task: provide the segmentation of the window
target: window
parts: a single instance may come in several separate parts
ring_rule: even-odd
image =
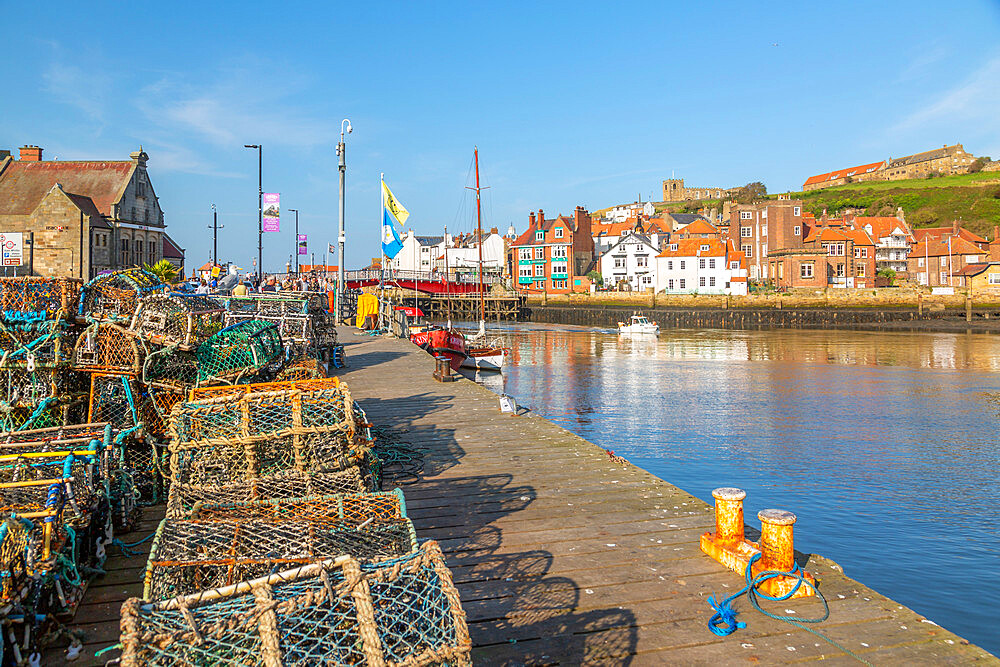
[[[940,281],[939,279],[940,284],[946,284],[948,281],[948,276],[946,271],[941,271],[940,274]]]
[[[760,231],[761,236],[767,236],[768,231],[768,227],[766,224],[761,227],[761,233]]]
[[[531,277],[532,273],[532,267],[529,265],[519,267],[519,277]]]
[[[767,255],[767,244],[763,244],[761,250],[761,257],[766,257]]]
[[[858,262],[856,265],[856,277],[866,277],[866,264],[862,262]]]
[[[702,244],[700,247],[701,252],[705,252],[709,251],[709,245],[707,244]]]
[[[565,258],[567,255],[567,246],[562,245],[552,246],[551,253],[551,258]]]
[[[134,207],[131,207],[131,218],[129,218],[133,221],[137,221],[136,212],[136,207],[132,206]]]
[[[923,266],[924,268],[924,259],[923,257],[919,257],[917,261],[917,266],[922,268]]]
[[[149,212],[148,208],[144,210],[144,222],[148,223],[149,221]]]
[[[554,237],[558,239],[559,239],[563,238],[564,230],[562,227],[556,227],[554,230]]]
[[[988,274],[988,284],[993,285],[1000,285],[1000,274],[994,273]]]
[[[625,258],[623,257],[614,257],[614,268],[624,268],[625,264]]]
[[[794,226],[793,229],[793,235],[799,236],[801,233],[801,227],[799,226]]]
[[[667,262],[667,269],[669,270],[673,270],[673,262],[672,260]]]
[[[752,212],[750,211],[741,211],[740,214],[740,219],[743,220],[751,220],[752,218]]]
[[[668,289],[674,289],[674,281],[675,280],[672,279],[668,280]]]
[[[636,256],[636,267],[644,267],[648,266],[648,260],[647,256]]]
[[[809,279],[813,278],[814,274],[814,263],[804,263],[800,265],[800,277],[804,279]]]
[[[543,241],[544,239],[544,231],[540,230],[538,230],[535,235],[535,239],[539,241]]]
[[[676,251],[678,248],[678,244],[674,243],[669,245],[669,250],[674,251]]]
[[[752,238],[752,227],[741,227],[740,232],[741,238]]]
[[[752,255],[752,249],[753,251],[752,245],[748,244],[744,244],[740,247],[746,257],[751,259]]]
[[[429,253],[430,249],[431,248],[425,247],[421,247],[421,252],[422,254],[426,254]]]
[[[709,279],[709,286],[713,288],[716,284],[716,277],[714,276],[710,276]]]
[[[711,258],[710,260],[709,258],[709,268],[711,269],[715,269],[716,267],[716,262],[715,258]]]
[[[680,270],[684,270],[685,268],[685,261],[683,260],[680,261],[680,267],[679,265]]]
[[[564,260],[559,262],[554,262],[552,266],[552,274],[566,274],[567,272],[568,265]]]
[[[836,276],[840,278],[845,277],[845,266],[842,262],[836,265]]]
[[[706,259],[702,258],[700,259],[699,260],[699,268],[701,269],[705,269],[706,267]]]
[[[737,261],[734,261],[730,262],[730,269],[733,270],[737,270],[739,267],[739,262]]]
[[[679,279],[679,289],[685,289],[686,287],[686,280],[684,279]]]
[[[705,287],[706,285],[706,278],[703,276],[699,278],[699,286],[701,287]]]
[[[540,264],[536,264],[534,267],[534,275],[537,277],[544,277],[544,265]]]
[[[519,248],[519,260],[530,260],[532,255],[531,248]]]
[[[794,207],[793,208],[793,216],[800,216],[801,214],[801,207],[797,206],[796,206]]]
[[[536,247],[534,250],[534,259],[539,260],[544,258],[544,247]]]
[[[977,263],[978,261],[978,256],[976,255],[969,255],[967,256],[966,257],[966,263]]]

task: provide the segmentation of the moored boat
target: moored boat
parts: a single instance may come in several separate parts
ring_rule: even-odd
[[[659,332],[659,326],[655,321],[651,321],[643,315],[633,314],[627,324],[623,322],[618,322],[618,333],[633,333],[657,335]]]
[[[468,357],[462,362],[462,367],[488,371],[500,371],[504,363],[506,351],[503,347],[493,345],[470,347],[466,350]]]
[[[444,356],[449,359],[451,368],[457,371],[468,356],[466,351],[464,337],[458,332],[438,327],[429,327],[422,331],[411,333],[410,340],[414,343],[434,356]]]

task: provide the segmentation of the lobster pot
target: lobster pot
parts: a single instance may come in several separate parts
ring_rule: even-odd
[[[125,375],[94,373],[91,377],[91,384],[88,421],[97,421],[110,423],[116,430],[124,431],[136,428],[139,423],[137,404],[140,398],[137,381]]]
[[[278,374],[276,378],[276,382],[289,381],[298,381],[303,380],[318,379],[326,377],[326,373],[320,361],[314,357],[310,356],[302,356],[291,360],[286,365]]]
[[[180,350],[172,347],[167,347],[156,351],[146,356],[142,371],[142,380],[145,385],[175,393],[186,394],[197,382],[198,376],[197,361],[194,353]]]
[[[363,561],[382,560],[415,552],[418,545],[412,524],[407,518],[389,519],[360,526],[319,516],[316,521],[303,520],[237,521],[164,520],[157,530],[147,564],[143,597],[147,600],[160,600],[236,583],[268,574],[276,570],[346,554]]]
[[[169,488],[166,512],[166,518],[187,518],[199,508],[206,505],[228,505],[237,503],[324,496],[335,494],[353,494],[373,490],[369,475],[358,465],[336,472],[305,472],[292,470],[272,475],[260,476],[243,482],[218,485],[201,485],[172,483]]]
[[[19,367],[32,369],[66,367],[72,363],[75,343],[78,329],[71,323],[62,318],[61,312],[55,319],[47,320],[37,318],[13,320],[8,312],[0,321],[0,366],[7,368]]]
[[[309,301],[307,293],[295,292],[281,292],[283,293],[258,294],[230,297],[226,302],[226,310],[231,313],[239,313],[269,317],[278,317],[289,314],[298,314],[303,315],[308,313]]]
[[[58,449],[79,448],[79,445],[86,443],[90,449],[96,447],[91,441],[97,440],[105,447],[111,447],[113,431],[108,423],[78,423],[73,425],[31,430],[12,431],[0,433],[0,455],[17,453],[23,451],[50,451]]]
[[[170,418],[171,482],[184,484],[215,485],[241,482],[291,469],[306,471],[334,471],[359,464],[370,449],[370,441],[357,426],[354,404],[346,384],[341,383],[338,388],[313,392],[294,390],[245,394],[239,397],[223,397],[175,405]]]
[[[113,320],[129,323],[135,315],[140,299],[144,296],[159,292],[168,287],[157,277],[144,269],[134,268],[98,276],[82,286],[77,314],[81,317],[99,320]]]
[[[214,380],[236,380],[243,376],[252,375],[272,364],[279,363],[283,360],[284,351],[278,329],[273,323],[257,320],[248,320],[225,328],[209,338],[199,346],[196,353],[198,377],[199,382]]]
[[[0,431],[10,431],[49,428],[83,423],[87,421],[87,410],[88,402],[86,393],[73,393],[71,394],[61,394],[53,398],[43,399],[36,407],[6,407],[0,406]]]
[[[196,664],[239,665],[348,665],[353,664],[470,665],[471,642],[459,597],[438,545],[433,541],[425,543],[419,551],[380,566],[363,564],[347,555],[227,587],[205,591],[152,604],[133,598],[122,606],[122,666]]]
[[[33,408],[44,402],[53,400],[62,395],[78,393],[84,388],[78,374],[67,369],[49,368],[45,369],[37,368],[32,371],[23,368],[0,368],[0,396],[8,407]]]
[[[145,342],[121,326],[108,322],[102,322],[89,326],[77,339],[75,349],[73,366],[77,371],[90,372],[125,374],[135,376],[141,374],[147,350]]]
[[[14,277],[0,278],[0,312],[3,312],[5,319],[14,315],[43,314],[43,319],[54,318],[59,311],[66,313],[77,313],[79,296],[83,280],[73,278]]]
[[[176,294],[155,294],[140,298],[137,311],[132,321],[131,329],[154,343],[161,345],[176,345],[189,350],[203,342],[223,328],[223,307],[216,300],[200,295],[181,296]]]
[[[230,503],[205,503],[193,508],[191,513],[181,518],[214,521],[232,520],[237,521],[277,521],[300,520],[325,525],[359,525],[371,521],[378,522],[406,518],[405,500],[402,491],[398,488],[388,492],[348,493],[257,501],[242,501]]]
[[[139,405],[139,416],[143,423],[145,432],[159,441],[166,443],[169,437],[167,424],[172,407],[183,400],[184,394],[154,387],[148,387]]]
[[[279,381],[234,385],[224,385],[205,387],[199,387],[192,389],[190,393],[192,402],[210,398],[216,398],[224,396],[242,396],[249,393],[255,393],[277,391],[285,391],[295,389],[305,392],[310,392],[338,388],[342,384],[338,377],[325,377],[316,379]]]

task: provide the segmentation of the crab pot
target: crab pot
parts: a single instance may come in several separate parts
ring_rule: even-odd
[[[45,318],[51,318],[61,311],[67,314],[76,314],[78,307],[79,294],[84,281],[74,278],[30,277],[0,277],[0,310],[4,315],[5,320],[20,319],[18,315],[41,314]]]
[[[225,328],[209,338],[196,349],[198,381],[238,379],[242,376],[251,375],[270,365],[283,360],[284,351],[278,329],[273,323],[257,320],[248,320]]]
[[[97,320],[113,320],[129,323],[134,318],[141,298],[164,290],[168,287],[155,275],[143,269],[133,268],[99,276],[84,284],[80,291],[80,299],[77,313],[79,317]]]
[[[159,345],[176,345],[185,349],[189,349],[203,342],[223,328],[223,308],[217,301],[201,295],[181,296],[174,294],[154,294],[140,299],[137,310],[132,320],[130,328],[144,337]]]
[[[123,327],[110,322],[102,322],[90,326],[77,338],[74,356],[74,370],[86,372],[125,374],[135,376],[141,374],[147,351],[145,342]]]
[[[389,664],[470,666],[471,645],[464,611],[437,542],[429,541],[414,553],[381,565],[366,565],[348,556],[333,558],[256,579],[154,603],[132,598],[122,605],[122,666],[226,663],[278,665],[309,664]]]
[[[77,328],[71,323],[63,319],[61,312],[56,319],[43,320],[37,319],[21,321],[0,320],[0,357],[5,357],[2,362],[2,367],[43,368],[67,367],[72,361],[77,334]]]

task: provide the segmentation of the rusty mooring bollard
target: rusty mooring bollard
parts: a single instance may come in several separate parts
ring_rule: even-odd
[[[759,546],[762,554],[760,565],[762,569],[786,572],[792,570],[794,565],[793,529],[797,517],[792,513],[787,511],[775,509],[766,509],[758,512],[758,517],[761,522],[761,534]]]
[[[440,382],[450,382],[455,381],[456,377],[451,374],[451,369],[450,360],[446,357],[442,355],[435,356],[436,363],[436,367],[433,373],[433,377]]]
[[[743,541],[744,537],[744,523],[743,502],[747,493],[741,489],[730,487],[723,487],[713,490],[712,495],[716,501],[715,508],[715,519],[716,525],[715,540],[722,544],[731,544]]]

